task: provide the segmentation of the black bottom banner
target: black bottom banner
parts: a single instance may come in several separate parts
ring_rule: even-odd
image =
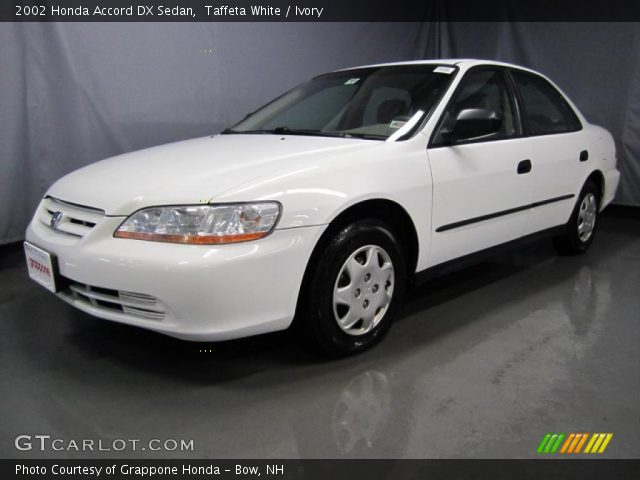
[[[0,460],[0,478],[7,479],[124,479],[138,480],[155,479],[218,479],[223,480],[256,479],[316,479],[320,480],[363,479],[371,480],[384,479],[518,479],[610,479],[623,480],[640,478],[640,460],[575,459],[557,460],[548,459],[534,460],[156,460]]]

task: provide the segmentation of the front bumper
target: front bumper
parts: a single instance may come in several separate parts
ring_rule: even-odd
[[[26,240],[56,255],[60,273],[69,282],[57,295],[74,306],[94,316],[149,329],[183,339],[201,341],[226,340],[286,329],[293,319],[302,278],[312,251],[325,226],[317,226],[277,230],[267,237],[253,242],[208,246],[172,244],[113,238],[113,233],[124,217],[105,217],[82,238],[53,230],[36,216],[27,229]],[[135,307],[149,302],[156,301],[149,310],[163,314],[141,316]],[[115,303],[134,307],[115,309]]]

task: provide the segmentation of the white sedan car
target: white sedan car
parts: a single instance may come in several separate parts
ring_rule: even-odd
[[[619,180],[614,143],[609,132],[588,122],[571,102],[548,78],[525,68],[496,62],[469,60],[442,60],[377,65],[343,70],[318,76],[272,101],[223,133],[120,155],[77,170],[56,182],[44,196],[26,233],[25,249],[30,277],[72,305],[96,317],[142,327],[186,340],[219,341],[286,329],[295,321],[326,353],[336,356],[359,352],[377,342],[389,328],[399,308],[405,287],[416,274],[458,258],[541,231],[551,231],[558,249],[566,253],[584,252],[593,240],[599,212],[613,199]]]

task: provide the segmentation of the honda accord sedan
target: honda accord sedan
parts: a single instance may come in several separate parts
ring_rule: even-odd
[[[128,153],[86,166],[60,179],[46,192],[26,232],[25,252],[30,277],[73,306],[93,316],[144,328],[187,340],[218,341],[283,330],[295,325],[326,353],[335,357],[359,352],[373,345],[387,332],[400,307],[404,290],[415,276],[463,257],[540,232],[550,233],[560,253],[575,254],[586,251],[594,240],[599,212],[613,199],[619,180],[613,139],[605,129],[589,123],[563,92],[546,76],[516,65],[476,60],[439,60],[377,65],[347,69],[321,75],[287,92],[219,134]]]

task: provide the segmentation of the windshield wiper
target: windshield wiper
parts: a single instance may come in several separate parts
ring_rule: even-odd
[[[386,136],[382,135],[371,134],[363,133],[352,133],[342,132],[341,136],[342,136],[346,138],[354,138],[372,140],[386,140],[387,138]]]
[[[288,127],[284,126],[279,126],[272,129],[239,130],[235,130],[227,129],[220,133],[241,134],[267,134],[284,135],[282,134],[291,135],[330,135],[323,132],[315,130],[292,129]]]
[[[317,130],[294,129],[284,126],[279,126],[272,129],[262,129],[238,131],[236,130],[226,129],[220,133],[225,134],[264,134],[287,135],[316,136],[343,138],[356,138],[380,140],[385,140],[384,136],[360,133],[351,133],[335,131],[328,132]]]
[[[381,135],[362,133],[355,133],[336,131],[307,130],[297,129],[290,129],[287,127],[276,127],[273,131],[273,133],[278,134],[303,135],[332,137],[343,138],[353,138],[375,140],[384,140],[388,137]]]
[[[276,127],[271,131],[275,134],[294,135],[313,136],[336,137],[347,137],[340,132],[327,132],[319,130],[296,129],[292,129],[288,127]]]

